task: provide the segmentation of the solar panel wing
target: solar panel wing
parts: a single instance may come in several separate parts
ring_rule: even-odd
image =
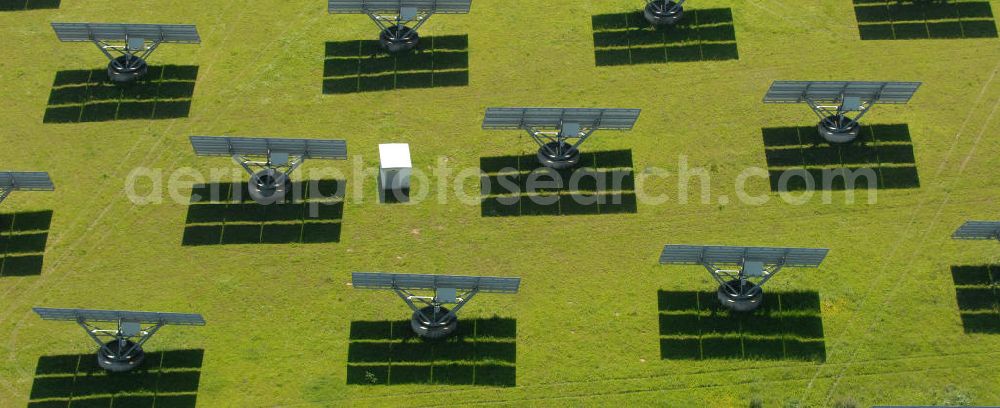
[[[761,247],[671,245],[666,245],[660,257],[660,264],[702,264],[706,263],[739,265],[746,261],[755,261],[770,264],[780,264],[791,267],[817,267],[825,258],[829,250],[817,248],[795,248]]]
[[[450,288],[466,290],[477,289],[481,292],[494,293],[515,293],[519,290],[520,278],[448,275],[411,274],[375,273],[369,272],[353,272],[352,277],[352,287],[364,289],[390,289],[399,288],[421,290],[435,290],[439,288]]]
[[[846,98],[856,97],[866,101],[874,101],[879,103],[900,104],[908,103],[921,84],[920,82],[872,82],[850,81],[774,81],[764,98],[764,103],[797,103],[809,101],[824,103],[840,103]]]
[[[1000,221],[967,221],[955,231],[952,237],[954,239],[975,240],[996,239],[1000,239]]]
[[[311,158],[326,159],[347,159],[347,146],[345,140],[305,139],[263,138],[203,136],[191,136],[190,141],[197,155],[204,156],[256,155],[265,156],[272,153],[283,153]]]
[[[147,323],[155,323],[175,325],[206,325],[203,317],[199,314],[145,312],[110,310],[72,309],[36,307],[32,310],[45,320],[77,321],[81,320],[90,321],[116,322],[120,320]]]
[[[69,42],[110,41],[122,41],[129,37],[143,38],[149,40],[167,43],[200,43],[200,37],[194,25],[133,24],[103,23],[50,23],[60,41]]]
[[[404,8],[414,8],[420,12],[426,12],[446,14],[456,14],[469,13],[471,6],[471,0],[328,0],[328,13],[345,14],[392,13],[399,13]]]
[[[527,127],[540,128],[558,128],[564,123],[575,123],[587,128],[598,129],[610,129],[625,130],[632,129],[640,114],[641,109],[595,108],[542,108],[520,107],[495,107],[487,109],[482,125],[483,129],[522,129]]]
[[[6,171],[0,173],[0,189],[6,190],[25,191],[54,191],[54,186],[50,178],[48,173],[44,172],[12,172]]]

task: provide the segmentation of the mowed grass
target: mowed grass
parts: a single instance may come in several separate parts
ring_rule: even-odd
[[[961,392],[978,405],[1000,405],[1000,335],[964,331],[951,266],[997,264],[1000,250],[995,242],[954,242],[948,237],[964,219],[999,219],[1000,43],[995,39],[861,41],[851,1],[690,1],[689,8],[731,8],[739,58],[596,67],[592,16],[633,11],[642,2],[475,1],[472,15],[434,16],[421,31],[428,36],[468,35],[468,85],[329,94],[323,92],[326,43],[373,39],[377,31],[365,16],[329,16],[322,1],[231,0],[196,5],[181,1],[150,0],[115,18],[121,2],[64,0],[58,8],[0,12],[0,135],[2,168],[50,171],[58,188],[55,193],[14,193],[0,208],[0,213],[52,211],[41,274],[0,277],[0,406],[23,406],[35,395],[66,396],[66,389],[38,390],[35,370],[44,357],[90,354],[94,346],[75,324],[40,321],[31,306],[107,308],[204,313],[207,327],[166,327],[147,344],[146,351],[201,350],[199,367],[168,368],[169,358],[138,378],[155,385],[120,387],[141,397],[154,388],[202,406],[433,406],[478,403],[517,406],[744,406],[756,396],[772,407],[793,399],[803,406],[826,406],[850,398],[861,404],[932,405]],[[600,132],[583,147],[590,152],[630,149],[638,190],[670,196],[660,204],[639,201],[635,213],[559,216],[484,217],[479,204],[457,201],[452,179],[414,182],[431,197],[413,205],[380,205],[375,198],[375,175],[352,173],[354,162],[377,168],[377,143],[409,142],[416,167],[432,170],[442,160],[455,170],[479,166],[481,158],[533,154],[532,142],[523,133],[480,130],[486,106],[642,107],[638,126],[629,133]],[[139,205],[127,199],[124,180],[136,168],[162,169],[164,187],[176,169],[235,168],[231,160],[195,158],[187,139],[191,134],[343,138],[349,141],[350,162],[307,162],[300,170],[333,166],[346,174],[347,190],[338,242],[182,246],[192,179],[183,179],[178,201]],[[825,359],[661,359],[660,292],[706,292],[715,287],[703,268],[657,265],[657,256],[664,243],[815,246],[832,248],[820,269],[787,269],[767,285],[768,291],[818,293]],[[770,189],[762,128],[811,126],[816,120],[805,106],[761,104],[766,87],[775,79],[923,80],[924,85],[909,106],[876,106],[865,119],[870,124],[907,124],[919,177],[919,188],[880,189],[873,205],[861,191],[855,204],[845,204],[846,191],[832,191],[828,205],[819,192],[800,206],[784,202]],[[439,384],[358,385],[348,370],[352,323],[406,320],[410,311],[391,293],[353,290],[348,284],[354,270],[522,276],[522,292],[515,296],[479,295],[460,314],[466,320],[498,318],[516,325],[515,358],[503,353],[504,376]],[[106,60],[92,45],[57,43],[49,21],[114,21],[198,24],[204,42],[200,46],[163,45],[151,63],[199,67],[187,117],[43,123],[57,71],[103,69]],[[680,160],[711,173],[711,197],[703,203],[694,179],[686,203],[679,199],[677,177],[641,177],[655,167],[677,174]],[[749,178],[745,192],[770,199],[760,206],[741,203],[734,182],[747,167],[762,168],[766,176]],[[168,373],[198,380],[169,388]],[[459,183],[474,198],[478,193],[478,177]]]

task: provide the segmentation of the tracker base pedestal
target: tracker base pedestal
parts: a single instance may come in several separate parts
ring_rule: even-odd
[[[644,17],[650,24],[657,25],[672,25],[678,22],[683,15],[683,7],[679,7],[675,12],[666,12],[660,10],[672,10],[676,4],[674,1],[658,0],[656,1],[648,2],[644,10]]]
[[[563,143],[560,151],[558,142],[550,142],[538,150],[537,157],[539,161],[543,166],[559,170],[571,168],[575,166],[579,163],[580,153],[578,149],[572,149],[571,145]],[[554,155],[549,152],[557,151],[568,152],[561,155]]]
[[[251,176],[248,186],[251,197],[257,204],[265,205],[284,202],[287,191],[291,190],[291,182],[288,176],[275,169],[265,169]],[[284,182],[278,182],[279,178]]]
[[[109,62],[107,70],[109,78],[113,83],[120,84],[126,84],[135,82],[148,72],[148,65],[143,59],[134,56],[128,57],[123,55],[118,57],[113,61]]]
[[[846,118],[835,116],[829,116],[818,123],[818,129],[820,136],[830,143],[835,144],[840,144],[852,142],[859,136],[860,126],[856,121],[849,124],[844,122],[851,122]]]
[[[741,292],[740,287],[740,280],[732,280],[720,286],[717,292],[717,296],[723,306],[730,310],[737,312],[748,312],[754,310],[760,306],[763,298],[763,292],[757,286],[750,282],[746,282]],[[741,293],[741,295],[733,295],[732,292]]]
[[[403,26],[391,26],[381,32],[379,40],[381,47],[390,53],[406,52],[413,49],[419,44],[419,35],[409,27]]]
[[[141,365],[144,359],[144,351],[138,346],[129,356],[120,356],[119,342],[117,339],[106,343],[106,347],[112,351],[113,355],[107,355],[103,349],[99,349],[97,353],[97,362],[100,367],[111,372],[124,372],[129,371]],[[132,347],[136,344],[131,341],[126,341],[123,347],[126,350]]]
[[[426,321],[421,317],[421,313],[428,316],[434,316],[434,306],[428,306],[423,308],[420,312],[414,312],[411,319],[411,327],[417,336],[427,339],[440,339],[448,336],[455,332],[459,320],[453,315],[440,322],[432,322]],[[448,308],[441,307],[438,312],[439,316],[443,314],[449,314]]]

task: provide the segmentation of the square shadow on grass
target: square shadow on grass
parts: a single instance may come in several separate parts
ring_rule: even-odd
[[[0,0],[0,11],[16,11],[42,9],[55,9],[59,8],[61,4],[61,0]]]
[[[492,386],[511,387],[516,385],[516,319],[495,318],[460,320],[455,334],[445,339],[430,341],[421,339],[414,334],[408,321],[357,321],[351,323],[348,355],[347,384],[360,385],[435,384]]]
[[[825,361],[825,344],[818,292],[765,292],[761,307],[752,312],[742,313],[730,311],[722,306],[714,292],[668,291],[658,291],[658,299],[661,359],[747,359]]]
[[[193,187],[182,244],[186,246],[236,244],[326,243],[340,241],[343,212],[343,200],[346,184],[345,180],[313,180],[302,182],[295,182],[285,201],[267,205],[258,204],[252,200],[245,182],[198,184]]]
[[[854,0],[854,7],[861,39],[868,40],[948,39],[991,38],[999,37],[990,1],[975,0]]]
[[[637,213],[634,173],[631,150],[581,152],[579,165],[572,169],[556,170],[542,166],[535,155],[490,157],[480,158],[481,176],[481,216],[571,215],[586,215],[628,213]]]
[[[952,266],[951,271],[956,290],[956,298],[965,333],[1000,334],[1000,265],[978,265],[976,266]]]
[[[39,358],[29,400],[28,407],[40,408],[45,407],[195,407],[199,385],[204,351],[199,349],[147,352],[143,363],[136,369],[123,373],[111,373],[97,366],[94,354],[45,356]]]
[[[739,58],[732,13],[730,8],[684,10],[685,14],[681,21],[672,26],[653,27],[644,19],[642,11],[614,14],[593,15],[592,22],[596,66],[602,66],[721,60],[735,60]]]
[[[9,213],[0,215],[0,277],[39,275],[42,271],[43,261],[53,211],[46,211]]]
[[[772,191],[831,190],[864,189],[870,188],[889,189],[918,188],[920,184],[909,130],[907,124],[890,124],[886,125],[863,125],[859,137],[853,143],[838,145],[829,144],[821,138],[816,127],[762,128],[763,138]]]
[[[108,79],[106,69],[58,71],[56,75],[43,119],[43,123],[63,123],[94,122],[135,119],[170,119],[188,117],[198,72],[198,66],[167,66],[150,66],[147,74],[135,83],[122,85],[114,84]]]
[[[421,37],[418,49],[410,52],[389,54],[382,51],[377,40],[358,40],[326,43],[323,82],[323,94],[336,94],[391,90],[395,89],[467,86],[469,82],[468,36],[463,35]]]

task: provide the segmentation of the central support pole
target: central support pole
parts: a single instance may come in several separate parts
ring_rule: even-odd
[[[414,7],[401,7],[399,13],[395,16],[385,16],[374,13],[367,13],[372,20],[380,29],[379,41],[382,48],[391,53],[405,52],[416,48],[419,43],[420,38],[417,31],[427,20],[433,14],[430,12],[422,12]],[[411,27],[405,25],[414,21],[418,22]]]
[[[106,370],[114,372],[123,372],[131,370],[139,366],[144,361],[144,352],[141,346],[163,326],[162,321],[144,330],[139,322],[134,322],[119,320],[116,329],[102,329],[80,318],[76,321],[99,346],[96,355],[98,365]]]
[[[267,160],[262,162],[252,160],[242,155],[233,155],[232,158],[245,169],[250,176],[248,184],[248,190],[253,200],[259,204],[267,205],[285,201],[287,192],[291,189],[291,182],[288,176],[304,162],[304,156],[292,156],[286,153],[268,151]]]
[[[418,336],[427,339],[441,339],[454,333],[458,324],[457,312],[477,293],[479,289],[473,289],[461,296],[457,296],[456,289],[438,288],[434,297],[418,296],[404,288],[394,287],[394,291],[413,311],[411,318],[411,328]],[[443,306],[446,304],[455,304],[450,310]],[[422,306],[415,303],[419,302]]]
[[[124,45],[114,45],[104,41],[93,40],[94,44],[103,52],[110,61],[107,70],[109,78],[112,82],[120,84],[132,83],[144,76],[148,71],[147,59],[164,39],[162,38],[152,40],[147,47],[147,39],[126,36]],[[112,51],[121,55],[115,56]]]
[[[556,132],[543,131],[530,127],[526,127],[526,131],[539,146],[537,157],[540,163],[547,167],[559,170],[575,167],[579,162],[580,154],[578,147],[594,132],[594,128],[587,129],[576,123],[562,123]],[[575,144],[572,140],[576,139]]]
[[[781,264],[764,265],[764,263],[744,260],[741,265],[739,270],[728,270],[722,269],[709,262],[702,262],[704,266],[719,284],[717,296],[723,306],[731,310],[739,312],[746,312],[754,310],[760,306],[763,298],[762,286],[782,268]]]

